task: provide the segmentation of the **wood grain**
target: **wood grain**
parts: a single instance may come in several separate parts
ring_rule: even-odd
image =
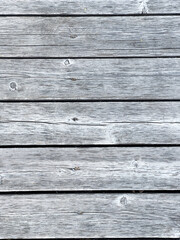
[[[126,59],[0,59],[0,100],[80,100],[100,100],[143,99],[172,99],[176,100],[180,99],[180,58],[142,58],[128,58]]]
[[[23,191],[68,190],[74,191],[79,190],[180,190],[179,186],[180,170],[180,147],[168,147],[164,148],[158,147],[145,147],[141,148],[137,147],[117,147],[95,148],[0,148],[0,176],[1,182],[0,187],[0,191],[6,192],[13,191]]]
[[[180,163],[180,102],[170,100],[180,100],[180,43],[180,1],[156,0],[84,0],[25,0],[1,0],[0,9],[0,153],[0,239],[17,239],[116,238],[180,238],[180,195],[176,193],[162,193],[162,191],[172,190],[179,191]],[[154,193],[141,193],[143,190],[161,190]],[[157,102],[140,100],[164,100]],[[120,189],[126,193],[117,193]],[[77,100],[88,100],[81,103]],[[127,193],[127,189],[133,192]],[[138,194],[133,190],[139,190]],[[43,100],[47,102],[37,102]]]
[[[58,194],[46,195],[12,195],[0,196],[0,213],[1,217],[0,226],[0,239],[9,238],[72,238],[102,238],[107,237],[111,238],[154,237],[180,237],[180,205],[179,207],[180,198],[179,194]]]
[[[140,14],[144,13],[145,14],[149,13],[151,14],[168,13],[166,14],[173,13],[180,13],[180,5],[179,1],[157,0],[149,0],[151,1],[143,0],[109,0],[104,1],[102,0],[65,0],[67,1],[61,0],[45,0],[47,1],[39,0],[29,0],[23,1],[17,0],[19,1],[9,0],[1,0],[0,10],[0,14],[28,14],[26,15],[35,14],[60,14],[64,15],[68,14],[73,15],[82,14],[80,15],[95,14]]]
[[[0,106],[0,145],[35,145],[58,144],[62,145],[91,144],[180,144],[180,102],[93,102],[81,102],[55,103],[1,103]]]
[[[11,17],[1,18],[0,27],[0,57],[63,57],[67,58],[72,57],[119,57],[142,56],[180,56],[180,45],[179,47],[180,34],[179,28],[180,22],[180,16],[151,16],[137,17],[133,17],[53,17]]]

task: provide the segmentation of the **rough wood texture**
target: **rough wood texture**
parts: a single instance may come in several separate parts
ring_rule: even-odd
[[[99,0],[45,0],[47,1],[41,0],[25,0],[27,1],[19,0],[1,0],[0,10],[0,14],[51,14],[71,14],[69,15],[80,14],[84,15],[91,14],[140,14],[145,13],[143,14],[151,13],[149,14],[164,13],[180,13],[180,2],[177,0],[170,1],[166,0],[122,0],[105,0],[107,1]]]
[[[11,17],[1,18],[0,27],[0,57],[84,57],[106,57],[139,56],[180,56],[180,50],[179,46],[180,34],[179,30],[180,20],[180,16],[146,16],[144,17],[59,17],[52,18],[48,17]]]
[[[133,144],[180,144],[180,102],[113,102],[75,103],[72,102],[68,103],[0,103],[0,145],[15,145],[30,144],[35,145],[58,144]]]
[[[129,59],[0,59],[0,100],[61,100],[68,99],[76,100],[80,99],[84,100],[99,99],[103,100],[108,99],[176,99],[180,99],[180,58],[174,58],[166,59],[161,58],[139,59],[127,58]]]
[[[72,194],[52,195],[16,195],[0,196],[0,212],[1,216],[0,227],[0,238],[70,238],[84,238],[88,237],[95,238],[114,237],[118,238],[147,237],[180,237],[180,205],[179,207],[180,198],[180,194]]]
[[[114,148],[16,148],[9,148],[0,149],[0,191],[10,191],[53,190],[140,190],[180,190],[179,186],[180,172],[180,148],[176,147],[160,148],[133,148],[135,147],[127,148],[126,147],[120,148]]]
[[[180,100],[180,30],[180,1],[156,0],[46,0],[1,0],[0,7],[0,239],[13,239],[128,238],[180,238],[180,194],[167,193],[166,190],[180,190],[180,110],[180,101],[140,101],[145,100]],[[142,190],[164,190],[167,194],[160,194],[161,191],[142,193]],[[129,189],[131,194],[121,194]],[[121,101],[104,101],[102,100],[123,100]],[[132,190],[139,190],[138,195]]]

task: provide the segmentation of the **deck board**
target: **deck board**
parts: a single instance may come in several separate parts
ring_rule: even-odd
[[[39,15],[37,14],[43,15],[50,14],[54,15],[58,14],[65,15],[76,15],[81,14],[79,15],[95,14],[99,15],[104,14],[112,14],[116,15],[118,14],[122,15],[131,14],[165,14],[180,13],[180,2],[176,0],[172,1],[164,0],[127,0],[105,0],[107,1],[99,0],[65,0],[37,0],[16,1],[12,0],[1,0],[0,10],[0,14],[25,14],[29,15],[32,14]]]
[[[174,237],[178,238],[180,235],[179,224],[180,226],[180,213],[179,206],[180,198],[179,194],[65,194],[53,194],[49,195],[45,194],[39,195],[16,195],[0,196],[0,210],[3,221],[0,221],[0,238],[72,238],[100,238],[117,238],[120,236],[125,238],[130,237]]]
[[[179,121],[180,107],[180,102],[133,102],[96,102],[92,103],[87,102],[51,103],[33,103],[0,103],[0,136],[0,145],[43,145],[65,145],[108,144],[179,144],[180,140],[180,125]]]
[[[134,16],[132,17],[54,17],[11,17],[1,18],[0,27],[0,57],[60,57],[64,58],[77,57],[119,57],[144,56],[148,57],[157,56],[180,56],[180,33],[179,29],[180,21],[180,16]]]
[[[159,100],[163,99],[170,100],[176,100],[180,99],[180,59],[176,58],[131,58],[125,59],[0,59],[0,100],[59,100],[134,100],[147,99],[154,100]]]
[[[0,148],[0,176],[1,182],[0,187],[0,191],[6,192],[15,191],[62,191],[105,190],[180,190],[179,182],[180,174],[180,147],[174,147],[109,147],[77,148]]]
[[[99,239],[180,238],[180,84],[180,1],[155,0],[41,0],[1,0],[0,7],[0,239]]]

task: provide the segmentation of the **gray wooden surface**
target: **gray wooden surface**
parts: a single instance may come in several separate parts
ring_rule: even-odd
[[[83,15],[92,14],[99,14],[97,15],[106,14],[161,14],[180,13],[180,2],[176,0],[169,1],[167,0],[105,0],[107,1],[99,0],[45,0],[47,1],[41,0],[28,0],[24,1],[16,0],[17,1],[11,0],[1,0],[0,10],[0,14],[28,14],[26,15],[35,14],[60,14],[65,15],[63,14],[75,15],[79,14]]]
[[[122,238],[180,238],[180,84],[180,1],[156,0],[37,0],[1,0],[0,5],[0,239],[9,239]]]
[[[180,126],[179,122],[180,114],[180,102],[112,102],[76,103],[71,102],[69,103],[0,103],[0,136],[0,145],[50,145],[57,144],[61,145],[109,144],[179,144],[180,140]]]
[[[121,148],[117,147],[99,148],[94,148],[9,148],[0,149],[0,176],[1,182],[0,187],[0,191],[6,192],[13,191],[25,191],[66,190],[76,191],[81,190],[180,190],[180,149],[177,147],[168,147],[164,148],[160,147],[125,147]]]
[[[99,99],[103,100],[132,99],[136,100],[141,99],[180,99],[180,58],[172,58],[168,59],[164,58],[132,58],[126,59],[0,59],[0,100],[73,100],[94,100]]]
[[[140,56],[178,56],[180,53],[180,33],[179,29],[180,21],[180,16],[161,16],[127,17],[122,17],[54,17],[11,17],[1,18],[0,27],[0,57],[85,57],[107,57]]]
[[[165,237],[163,236],[178,238],[180,235],[180,212],[176,210],[180,208],[180,198],[179,194],[72,194],[46,195],[43,194],[39,195],[14,195],[0,196],[0,207],[1,219],[0,224],[1,234],[1,238],[71,238],[73,235],[73,238],[116,237],[141,237]]]

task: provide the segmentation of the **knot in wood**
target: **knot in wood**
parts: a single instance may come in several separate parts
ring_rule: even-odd
[[[17,90],[17,83],[15,82],[10,82],[9,86],[12,91]]]
[[[120,203],[123,205],[127,205],[127,198],[123,196],[120,200]]]
[[[67,65],[65,66],[70,65],[70,61],[68,59],[64,61],[64,65]]]

